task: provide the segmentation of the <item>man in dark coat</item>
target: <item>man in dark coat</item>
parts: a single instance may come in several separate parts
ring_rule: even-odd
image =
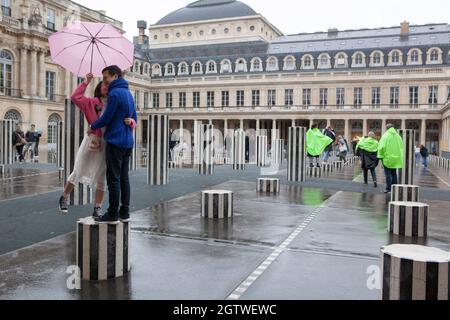
[[[378,165],[379,161],[377,156],[378,146],[378,142],[375,138],[374,132],[369,132],[369,136],[360,140],[356,147],[356,153],[361,159],[362,166],[364,177],[364,184],[368,185],[368,171],[370,171],[373,179],[374,187],[377,188],[377,178],[375,170]]]

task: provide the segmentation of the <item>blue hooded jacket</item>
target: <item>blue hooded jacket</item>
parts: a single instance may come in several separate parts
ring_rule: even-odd
[[[108,100],[106,109],[101,117],[91,125],[91,129],[98,129],[106,127],[104,138],[107,143],[122,148],[129,149],[134,147],[133,129],[124,123],[124,118],[133,118],[137,122],[137,117],[134,100],[129,89],[128,82],[121,77],[116,80],[112,81],[108,90]]]

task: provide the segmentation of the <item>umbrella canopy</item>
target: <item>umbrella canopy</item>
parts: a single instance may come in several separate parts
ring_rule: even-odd
[[[81,76],[91,73],[97,77],[101,76],[104,68],[111,65],[116,65],[122,69],[126,69],[133,65],[134,47],[133,43],[128,40],[115,28],[108,24],[101,23],[81,22],[77,21],[67,26],[58,32],[53,34],[49,38],[49,43],[51,55],[53,61],[76,75]]]

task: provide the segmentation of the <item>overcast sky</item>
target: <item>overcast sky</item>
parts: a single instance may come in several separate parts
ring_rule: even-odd
[[[330,27],[335,27],[341,30],[348,29],[398,26],[401,21],[407,20],[414,24],[439,23],[450,23],[450,0],[313,0],[242,0],[257,12],[261,14],[285,34],[293,34],[303,32],[325,31]],[[74,1],[93,9],[106,11],[107,15],[122,21],[127,32],[126,36],[130,38],[137,34],[136,20],[145,20],[150,24],[154,24],[165,15],[194,1],[186,0],[78,0]]]

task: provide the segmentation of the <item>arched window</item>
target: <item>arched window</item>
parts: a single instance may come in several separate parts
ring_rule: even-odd
[[[391,62],[395,64],[401,63],[400,62],[400,53],[398,51],[394,51],[392,54],[391,58]]]
[[[0,51],[0,93],[6,95],[11,95],[12,84],[13,68],[13,63],[12,54],[5,50],[1,50],[3,51]]]
[[[296,69],[295,62],[295,58],[291,56],[289,56],[285,58],[284,65],[284,70],[294,70]]]
[[[307,55],[303,57],[303,66],[301,66],[305,69],[312,69],[313,67],[313,58],[309,55]]]
[[[174,65],[172,63],[168,63],[167,65],[166,63],[165,70],[165,74],[169,76],[170,76],[175,74]]]
[[[375,65],[381,65],[382,63],[382,56],[380,52],[379,51],[372,53],[372,63],[370,64]]]
[[[222,60],[221,65],[221,73],[227,73],[232,72],[231,67],[231,62],[228,60]]]
[[[186,63],[185,62],[181,62],[183,63],[180,63],[178,67],[179,69],[179,71],[178,71],[180,75],[184,75],[188,74],[188,67]]]
[[[246,61],[243,59],[239,59],[238,61],[237,59],[236,66],[236,72],[246,72],[247,70],[246,65]]]
[[[277,58],[273,57],[268,58],[267,69],[269,71],[277,71],[278,69],[278,62]]]
[[[433,63],[438,63],[439,61],[439,57],[440,55],[438,50],[436,49],[432,49],[430,53],[430,62]]]
[[[144,66],[144,74],[147,75],[149,74],[149,65],[146,63]]]
[[[262,66],[261,59],[257,58],[255,58],[252,60],[251,67],[251,71],[262,71]]]
[[[197,74],[202,73],[202,67],[200,62],[195,62],[193,65],[193,72]]]
[[[354,57],[354,65],[357,66],[363,66],[364,62],[364,57],[362,53],[356,53],[356,55]]]
[[[21,123],[22,122],[22,118],[20,114],[17,110],[11,109],[6,112],[4,118],[6,120],[13,120],[17,123]]]
[[[161,66],[159,64],[155,64],[154,66],[153,64],[152,75],[155,76],[161,76]]]
[[[347,67],[348,64],[347,59],[347,55],[344,53],[340,53],[336,55],[335,60],[335,67],[339,68],[340,67]]]
[[[319,57],[319,67],[322,68],[329,68],[330,66],[330,58],[328,54],[321,54]]]
[[[57,125],[62,121],[61,117],[57,114],[52,114],[48,119],[48,144],[56,144],[57,142]]]
[[[420,62],[420,54],[419,50],[415,49],[411,51],[410,52],[410,63],[413,64],[419,64]]]
[[[214,61],[210,61],[209,63],[208,61],[207,69],[208,73],[216,73],[216,63]]]

